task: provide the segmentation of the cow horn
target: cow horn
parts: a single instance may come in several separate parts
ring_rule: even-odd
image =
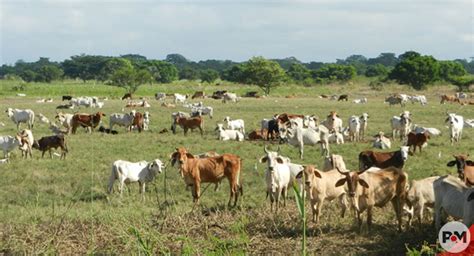
[[[264,152],[267,153],[268,153],[267,145],[265,145],[264,148]]]
[[[358,171],[357,174],[360,175],[366,171],[367,169],[366,170]]]
[[[350,174],[348,172],[344,172],[340,170],[339,166],[336,166],[336,170],[341,174],[346,175]]]

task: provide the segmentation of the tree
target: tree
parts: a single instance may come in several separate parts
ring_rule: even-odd
[[[407,84],[418,90],[431,83],[439,79],[439,72],[440,68],[439,64],[436,59],[431,56],[417,56],[419,57],[404,58],[404,60],[397,64],[393,70],[389,73],[389,78],[393,79],[402,84]]]
[[[140,64],[141,68],[147,69],[150,73],[155,81],[159,83],[170,83],[178,79],[178,69],[172,64],[164,61],[156,60],[150,60],[145,62],[144,61],[141,65]]]
[[[226,80],[227,81],[239,83],[245,83],[245,65],[243,64],[237,64],[227,69],[222,72],[222,79]]]
[[[441,61],[439,62],[440,66],[440,78],[446,81],[450,81],[450,79],[454,77],[458,77],[466,75],[466,71],[464,67],[461,63],[454,61]]]
[[[365,76],[370,77],[382,76],[386,76],[389,72],[388,68],[381,64],[374,64],[376,65],[371,65],[367,66],[366,73],[365,71]]]
[[[328,64],[326,65],[325,65],[321,68],[317,70],[312,71],[312,75],[316,82],[317,81],[347,81],[351,79],[356,75],[356,71],[354,67],[350,65]]]
[[[123,58],[119,58],[115,57],[107,60],[104,64],[97,78],[97,79],[101,81],[105,81],[110,80],[111,76],[115,73],[115,71],[125,68],[132,68],[132,63],[130,60]]]
[[[189,66],[187,66],[183,68],[179,71],[179,79],[193,80],[197,80],[199,78],[199,74],[198,70],[195,69]]]
[[[79,78],[85,82],[88,80],[99,79],[101,76],[101,71],[107,61],[111,58],[109,57],[102,56],[84,55],[85,54],[77,56],[72,56],[70,60],[65,60],[61,65],[64,71],[65,76],[72,78]]]
[[[296,58],[294,57],[286,57],[288,58],[280,59],[272,59],[272,61],[274,61],[278,63],[284,70],[288,70],[289,69],[291,65],[296,64],[302,64],[302,62]]]
[[[37,78],[38,74],[35,72],[31,70],[24,70],[20,75],[20,76],[24,81],[28,82],[32,82],[37,80]]]
[[[268,60],[262,57],[252,57],[245,65],[245,76],[248,83],[258,85],[263,91],[267,96],[270,92],[271,88],[277,86],[285,77],[285,72],[277,62]]]
[[[408,59],[420,57],[421,55],[420,53],[413,51],[408,51],[404,53],[400,55],[399,55],[398,59],[401,61]]]
[[[178,54],[174,53],[176,54],[168,54],[165,61],[175,65],[176,67],[180,68],[184,66],[188,63],[188,60],[182,55]]]
[[[291,64],[287,72],[286,71],[287,76],[291,78],[295,81],[300,82],[304,81],[309,78],[311,77],[311,75],[310,70],[301,64],[293,63],[295,64]]]
[[[357,74],[361,75],[365,73],[367,68],[367,59],[365,56],[361,55],[351,55],[344,60],[340,60],[339,58],[336,63],[337,64],[348,65],[352,65],[356,70]]]
[[[395,55],[394,53],[381,53],[378,57],[374,58],[370,58],[367,62],[368,66],[369,65],[381,64],[388,67],[392,67],[396,65],[399,61],[399,60]]]
[[[138,70],[133,67],[122,67],[114,72],[110,80],[110,84],[116,86],[122,87],[126,89],[130,93],[134,93],[141,85],[151,81],[152,80],[152,76],[147,70],[141,69]]]
[[[54,80],[56,80],[60,79],[63,75],[64,74],[63,70],[58,67],[54,65],[45,65],[40,68],[36,77],[35,81],[40,82],[45,82],[50,83]]]
[[[219,74],[216,70],[210,69],[205,69],[207,70],[202,70],[200,74],[200,77],[203,82],[212,83],[219,78]]]

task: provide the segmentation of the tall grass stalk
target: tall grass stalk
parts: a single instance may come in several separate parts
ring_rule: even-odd
[[[306,255],[307,253],[306,248],[306,236],[307,230],[305,208],[305,198],[304,187],[303,190],[300,194],[300,192],[295,182],[293,184],[293,189],[295,194],[295,198],[299,213],[302,220],[302,230],[303,234],[302,235],[302,255]],[[302,180],[302,184],[305,184],[305,178],[303,174]]]

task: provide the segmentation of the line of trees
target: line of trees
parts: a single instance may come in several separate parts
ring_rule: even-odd
[[[247,61],[239,63],[228,60],[208,60],[196,62],[187,59],[179,54],[168,54],[164,60],[152,60],[137,54],[129,54],[116,57],[89,55],[81,55],[73,56],[62,62],[53,62],[46,58],[41,58],[35,62],[26,62],[19,60],[13,65],[1,65],[0,70],[0,78],[16,76],[27,82],[49,82],[66,78],[79,79],[83,81],[94,80],[109,84],[124,87],[128,92],[133,92],[141,85],[147,83],[170,83],[179,79],[194,80],[199,80],[206,83],[213,83],[219,79],[238,83],[259,85],[266,94],[270,93],[271,88],[280,84],[290,82],[308,85],[338,81],[349,81],[357,75],[369,77],[379,77],[379,81],[394,80],[402,84],[407,84],[418,90],[436,81],[443,80],[458,85],[461,89],[474,83],[472,76],[467,76],[468,73],[474,74],[474,58],[470,61],[459,59],[451,61],[439,61],[430,56],[425,56],[413,51],[409,51],[397,56],[393,53],[381,53],[377,58],[367,58],[361,55],[352,55],[344,59],[339,59],[334,63],[311,62],[304,63],[293,57],[269,60],[262,57],[254,57]]]

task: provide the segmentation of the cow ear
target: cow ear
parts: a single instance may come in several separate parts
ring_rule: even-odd
[[[474,166],[474,162],[470,160],[466,160],[466,164],[470,166]]]
[[[369,188],[369,186],[367,182],[362,179],[358,179],[359,184],[364,187],[367,188]]]
[[[282,164],[284,163],[283,159],[281,157],[277,157],[276,159],[277,163]]]
[[[455,165],[456,163],[457,162],[453,160],[453,161],[448,162],[447,165],[449,167],[451,167]]]
[[[315,169],[314,171],[314,175],[319,178],[322,178],[321,174],[319,173],[320,172]]]
[[[267,162],[268,158],[269,157],[265,156],[261,158],[260,158],[259,162],[262,163],[263,163]]]
[[[346,178],[341,178],[343,179],[338,180],[335,185],[335,187],[338,187],[344,185],[346,181]]]
[[[192,154],[188,153],[186,153],[187,158],[195,158]]]
[[[298,172],[298,173],[295,177],[298,179],[302,178],[303,174],[303,171],[302,171]]]
[[[474,192],[470,192],[472,193],[468,196],[467,200],[468,202],[474,200]]]

